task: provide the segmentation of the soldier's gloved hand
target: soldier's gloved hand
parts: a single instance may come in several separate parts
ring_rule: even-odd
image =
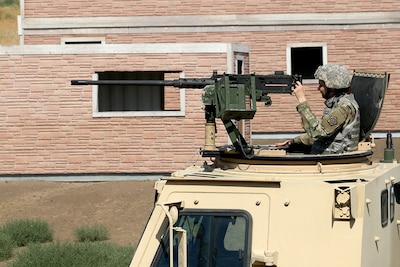
[[[292,95],[295,95],[300,103],[304,102],[306,101],[305,92],[303,85],[298,81],[297,80],[295,88],[292,88]]]
[[[293,144],[293,140],[291,139],[289,140],[287,140],[283,142],[276,143],[275,145],[278,147],[287,147]]]

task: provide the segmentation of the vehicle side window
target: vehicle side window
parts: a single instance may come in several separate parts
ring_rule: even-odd
[[[205,267],[239,267],[248,266],[248,262],[249,258],[248,253],[248,220],[247,216],[243,214],[223,214],[219,213],[193,214],[183,214],[180,215],[178,222],[174,225],[185,229],[187,233],[188,266]],[[155,267],[165,267],[169,266],[169,244],[167,233],[160,246],[152,266]],[[177,236],[175,233],[174,238],[174,266],[178,266],[177,260]]]
[[[388,211],[389,207],[388,202],[388,190],[386,189],[381,192],[381,223],[382,227],[386,227],[388,224]]]

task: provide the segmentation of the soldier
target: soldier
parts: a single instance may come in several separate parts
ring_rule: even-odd
[[[328,64],[318,67],[314,75],[316,79],[320,79],[318,89],[325,100],[326,109],[324,109],[322,119],[318,120],[312,112],[305,96],[304,89],[301,83],[297,82],[292,94],[296,96],[299,102],[297,110],[301,116],[302,126],[305,131],[305,133],[293,139],[277,144],[278,146],[289,145],[289,151],[300,145],[308,147],[311,154],[327,154],[348,152],[357,150],[360,131],[360,120],[359,107],[352,93],[350,93],[350,84],[351,80],[349,72],[342,65],[334,64]]]

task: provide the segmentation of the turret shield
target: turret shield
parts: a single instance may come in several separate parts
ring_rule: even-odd
[[[389,74],[385,72],[385,73],[374,72],[358,71],[354,70],[353,77],[351,83],[351,89],[354,96],[359,105],[360,115],[360,141],[365,140],[373,130],[378,120],[383,104],[384,97],[388,86],[389,80]]]

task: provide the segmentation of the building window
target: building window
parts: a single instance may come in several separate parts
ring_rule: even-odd
[[[244,72],[244,57],[242,56],[236,56],[236,65],[235,63],[236,69],[236,74],[244,74],[245,70]]]
[[[152,81],[157,81],[152,85],[134,84],[108,84],[94,85],[93,90],[94,108],[93,117],[124,116],[184,116],[184,90],[182,89],[163,85],[158,81],[179,79],[180,71],[103,71],[95,74],[93,79],[101,81],[110,80],[110,81],[117,80],[129,80],[137,82],[141,80]]]
[[[314,80],[314,73],[318,66],[322,65],[327,63],[327,48],[326,44],[297,44],[293,45],[288,45],[287,50],[287,69],[289,74],[298,74],[303,76],[303,80],[307,81]]]
[[[164,86],[160,85],[151,86],[129,85],[99,85],[98,94],[99,112],[118,111],[159,111],[164,110]],[[164,80],[164,72],[123,72],[107,71],[105,72],[99,72],[98,75],[99,80]]]
[[[76,37],[72,38],[62,38],[61,40],[61,44],[66,45],[78,45],[82,44],[86,45],[95,44],[105,44],[105,38],[103,37]]]

